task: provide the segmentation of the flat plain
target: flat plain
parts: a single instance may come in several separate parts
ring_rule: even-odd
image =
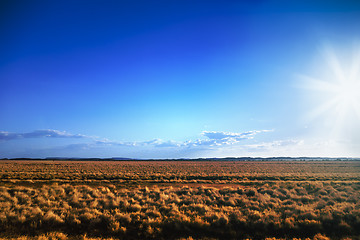
[[[360,161],[48,161],[2,160],[0,164],[0,238],[9,239],[174,239],[360,239]]]

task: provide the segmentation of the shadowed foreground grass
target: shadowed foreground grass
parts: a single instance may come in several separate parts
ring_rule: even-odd
[[[136,163],[130,163],[131,167],[118,163],[111,168],[107,168],[109,163],[104,163],[103,168],[94,168],[98,163],[86,163],[74,166],[70,162],[56,163],[47,162],[41,163],[21,162],[0,162],[3,167],[1,172],[3,176],[0,189],[0,237],[5,238],[38,239],[84,239],[97,238],[130,239],[263,239],[267,238],[288,239],[298,238],[305,239],[360,239],[360,187],[357,172],[360,163],[337,163],[338,169],[331,163],[322,163],[321,167],[314,165],[316,172],[300,172],[315,163],[289,163],[284,167],[283,163],[272,163],[271,171],[261,163],[251,163],[239,165],[233,162],[211,163],[191,163],[187,163],[185,168],[181,162],[140,163],[136,171]],[[107,176],[121,176],[121,170],[127,180],[116,178],[110,180]],[[59,173],[64,169],[70,169],[63,176],[63,180],[59,179]],[[77,175],[74,185],[66,176]],[[157,167],[169,169],[162,176]],[[99,179],[85,177],[94,173]],[[35,171],[43,165],[44,172]],[[194,178],[185,179],[186,173]],[[235,169],[248,168],[243,171]],[[251,180],[252,175],[258,179]],[[87,169],[95,169],[92,173]],[[326,173],[329,169],[334,171]]]

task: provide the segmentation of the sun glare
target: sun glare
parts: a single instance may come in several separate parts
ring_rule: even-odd
[[[352,51],[349,58],[349,56],[342,58],[339,57],[332,48],[326,47],[323,53],[323,63],[326,63],[316,71],[320,72],[324,75],[316,78],[307,76],[302,76],[303,86],[311,91],[315,96],[313,104],[315,107],[309,114],[308,118],[312,120],[319,118],[327,122],[331,122],[333,131],[340,131],[345,128],[356,128],[353,130],[357,130],[360,120],[360,47]]]

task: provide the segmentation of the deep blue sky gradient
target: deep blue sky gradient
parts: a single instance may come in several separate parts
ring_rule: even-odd
[[[15,133],[26,133],[41,129],[51,129],[116,141],[139,142],[155,139],[183,141],[198,139],[203,131],[221,131],[239,133],[254,130],[273,130],[259,135],[257,142],[299,138],[306,133],[299,118],[305,111],[298,88],[294,88],[294,74],[306,72],[311,66],[311,60],[324,40],[339,45],[346,45],[360,38],[360,5],[358,1],[16,1],[0,1],[0,131]],[[67,150],[39,153],[38,149],[66,146],[79,142],[72,138],[55,139],[42,138],[0,141],[1,157],[41,156],[45,154],[85,156],[83,152],[78,153]],[[202,152],[194,155],[186,150],[179,152],[170,149],[165,153],[159,148],[145,150],[138,148],[125,150],[112,146],[112,150],[89,150],[86,154],[101,156],[113,155],[135,157],[140,152],[141,157],[163,157],[202,156]],[[28,155],[23,152],[18,149],[28,149]],[[223,153],[237,155],[233,148],[231,153]]]

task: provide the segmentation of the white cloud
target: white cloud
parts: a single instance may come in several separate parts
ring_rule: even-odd
[[[304,144],[304,140],[299,140],[292,139],[288,140],[280,140],[268,142],[264,142],[255,144],[244,145],[243,147],[247,149],[249,151],[265,151],[270,152],[274,150],[276,150],[282,147],[288,147],[295,146],[299,146]]]
[[[147,141],[113,141],[108,139],[77,134],[73,134],[62,131],[54,130],[38,130],[27,133],[22,133],[0,132],[0,140],[2,140],[0,147],[1,157],[47,157],[51,156],[68,157],[111,157],[154,158],[173,158],[222,157],[241,156],[262,157],[289,156],[298,157],[303,156],[334,157],[359,156],[360,145],[350,139],[346,141],[338,141],[326,139],[281,139],[273,141],[258,142],[257,134],[271,131],[273,130],[257,130],[240,133],[215,131],[204,131],[198,139],[183,141],[179,141],[155,139]],[[28,146],[22,140],[18,148],[16,139],[30,139],[32,138],[68,138],[68,144],[64,146],[64,141],[53,142],[48,145],[36,145],[32,142]]]
[[[113,141],[105,138],[93,137],[80,134],[73,134],[63,131],[47,129],[45,130],[36,130],[32,132],[24,133],[14,133],[10,132],[0,131],[0,140],[6,141],[11,140],[27,138],[86,138],[93,139],[95,144],[100,145],[132,146],[146,146],[169,147],[194,146],[212,146],[231,145],[237,143],[242,140],[247,139],[252,139],[256,134],[264,132],[268,132],[272,130],[257,130],[240,133],[227,132],[217,131],[203,131],[201,135],[207,138],[203,139],[190,140],[182,142],[178,142],[171,140],[166,141],[159,139],[155,139],[147,141],[138,142],[134,141],[134,142]]]
[[[18,139],[29,138],[88,138],[90,137],[84,135],[78,134],[71,134],[64,131],[53,130],[49,129],[44,129],[46,130],[36,130],[32,132],[24,133],[14,133],[2,131],[0,131],[0,140],[6,141]]]
[[[182,142],[177,142],[172,140],[164,141],[160,139],[156,139],[148,141],[142,142],[137,142],[133,145],[147,146],[166,147],[178,148],[185,147],[189,148],[190,147],[212,147],[226,145],[232,145],[246,139],[251,139],[257,134],[263,132],[268,132],[272,130],[255,130],[241,133],[237,133],[217,131],[203,131],[201,135],[207,137],[204,139],[189,140]]]
[[[274,131],[272,130],[252,130],[254,131],[250,131],[239,133],[228,132],[218,131],[204,131],[203,130],[202,135],[208,138],[208,139],[203,140],[199,139],[194,142],[189,142],[189,145],[196,146],[215,146],[228,145],[232,145],[237,143],[243,140],[255,138],[253,137],[258,133]]]
[[[155,139],[147,141],[139,142],[134,141],[134,142],[113,141],[106,139],[102,139],[104,140],[96,140],[95,143],[99,145],[106,145],[130,147],[150,146],[163,147],[177,147],[181,145],[181,144],[177,142],[172,140],[166,141],[164,141],[160,139]]]
[[[202,135],[203,135],[209,138],[209,139],[220,140],[232,138],[233,139],[246,139],[250,138],[254,135],[258,133],[263,132],[270,131],[268,130],[253,130],[255,131],[250,131],[241,133],[237,133],[218,131],[203,131]]]
[[[145,141],[114,141],[104,138],[94,137],[78,134],[73,134],[62,131],[54,130],[39,130],[27,133],[18,133],[0,132],[0,140],[4,141],[29,138],[74,138],[68,145],[58,144],[53,144],[48,146],[42,145],[37,148],[32,147],[27,149],[25,144],[21,156],[31,156],[28,154],[37,153],[43,157],[53,156],[84,157],[82,156],[93,157],[103,156],[110,154],[106,157],[119,156],[125,156],[149,158],[161,156],[166,158],[179,157],[194,157],[194,155],[201,157],[202,153],[206,152],[213,152],[222,148],[228,148],[232,146],[241,147],[240,142],[245,140],[254,138],[256,134],[270,131],[268,130],[257,130],[240,133],[213,131],[205,131],[201,133],[201,138],[192,140],[180,141],[156,139]],[[85,140],[75,140],[82,137]]]
[[[181,145],[181,144],[175,141],[171,140],[167,141],[163,141],[157,142],[155,146],[158,147],[180,147]]]
[[[137,143],[135,142],[127,142],[117,141],[113,141],[106,139],[96,139],[95,142],[96,145],[111,146],[137,146]]]
[[[360,145],[355,143],[337,141],[333,140],[319,139],[288,139],[286,140],[280,140],[265,142],[242,145],[238,145],[234,148],[230,149],[222,149],[222,153],[225,155],[238,156],[267,157],[280,157],[278,156],[287,157],[359,157],[360,151],[359,153]]]

